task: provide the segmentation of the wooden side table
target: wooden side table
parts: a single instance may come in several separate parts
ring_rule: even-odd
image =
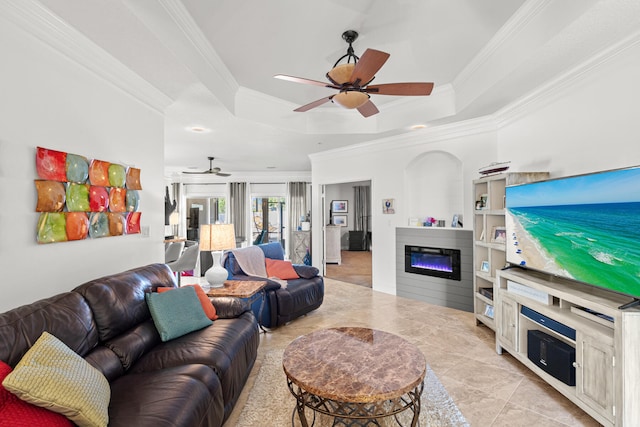
[[[266,329],[262,325],[262,314],[265,302],[266,295],[264,289],[267,283],[266,281],[254,281],[232,280],[228,280],[224,282],[223,287],[217,288],[209,288],[206,292],[209,297],[230,297],[243,299],[247,299],[250,306],[259,298],[261,298],[261,302],[258,315],[258,324],[263,333],[267,333]]]

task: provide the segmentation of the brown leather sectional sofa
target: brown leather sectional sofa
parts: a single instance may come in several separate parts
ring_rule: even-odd
[[[256,359],[259,342],[259,331],[255,317],[249,307],[238,299],[216,298],[215,306],[219,317],[212,325],[167,342],[161,342],[145,300],[145,293],[152,292],[158,287],[175,286],[171,270],[165,264],[153,264],[88,282],[70,291],[0,314],[0,359],[14,367],[43,331],[51,333],[104,374],[110,384],[109,425],[130,427],[195,426],[221,426],[231,413]]]

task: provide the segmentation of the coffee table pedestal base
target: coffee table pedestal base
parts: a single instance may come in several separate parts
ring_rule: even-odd
[[[380,426],[378,420],[384,418],[393,416],[398,426],[403,426],[397,415],[409,409],[413,415],[409,426],[417,427],[421,406],[421,396],[424,386],[423,381],[413,390],[398,398],[374,402],[361,403],[341,402],[317,396],[302,389],[296,385],[288,378],[287,383],[290,391],[296,399],[296,407],[292,416],[292,427],[294,423],[293,415],[297,412],[302,427],[312,427],[315,423],[315,412],[321,413],[334,418],[332,426],[343,426],[347,427],[356,426],[362,427],[369,426]],[[312,409],[314,418],[310,425],[306,419],[305,408]]]

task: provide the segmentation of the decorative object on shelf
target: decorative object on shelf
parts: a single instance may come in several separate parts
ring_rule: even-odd
[[[479,171],[480,175],[484,176],[498,173],[503,172],[509,169],[510,165],[510,161],[505,162],[494,162],[486,166],[480,168]]]
[[[503,226],[496,226],[492,228],[491,242],[496,243],[505,243],[506,239],[506,228]]]
[[[221,262],[223,251],[236,248],[235,233],[233,224],[203,224],[200,230],[200,251],[211,251],[213,259],[213,265],[205,274],[205,278],[212,288],[217,288],[222,287],[228,276],[227,270],[223,267]]]
[[[454,228],[461,228],[463,227],[462,218],[462,214],[454,214],[451,226]]]
[[[431,217],[426,217],[423,223],[423,226],[428,227],[434,226],[439,221],[435,218]]]
[[[382,213],[385,214],[394,214],[395,212],[394,203],[394,199],[383,199],[382,204]]]
[[[331,205],[331,212],[334,213],[347,213],[348,211],[348,201],[344,200],[332,200]]]
[[[50,243],[120,235],[140,233],[140,212],[138,212],[139,196],[137,190],[141,190],[140,179],[140,170],[96,159],[90,160],[80,155],[37,147],[36,152],[36,169],[39,179],[34,180],[38,196],[36,212],[41,212],[38,222],[36,239],[38,243]],[[126,211],[136,215],[111,214]]]
[[[171,201],[169,194],[169,190],[168,186],[166,186],[165,197],[165,225],[170,225],[170,216],[172,212],[176,210],[177,204],[176,200]]]
[[[332,221],[333,225],[344,226],[346,227],[347,225],[347,215],[333,215],[332,217]]]
[[[487,272],[487,274],[490,270],[489,262],[485,260],[486,261],[482,261],[481,266],[481,271],[483,272]]]

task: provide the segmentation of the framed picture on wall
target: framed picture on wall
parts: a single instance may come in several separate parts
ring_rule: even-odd
[[[394,203],[394,199],[383,199],[382,204],[382,208],[383,214],[394,214],[395,212]]]
[[[333,200],[331,203],[331,211],[334,213],[347,213],[348,211],[348,201],[344,200]]]
[[[332,221],[333,225],[345,226],[346,228],[347,224],[347,215],[333,215],[332,217]]]

